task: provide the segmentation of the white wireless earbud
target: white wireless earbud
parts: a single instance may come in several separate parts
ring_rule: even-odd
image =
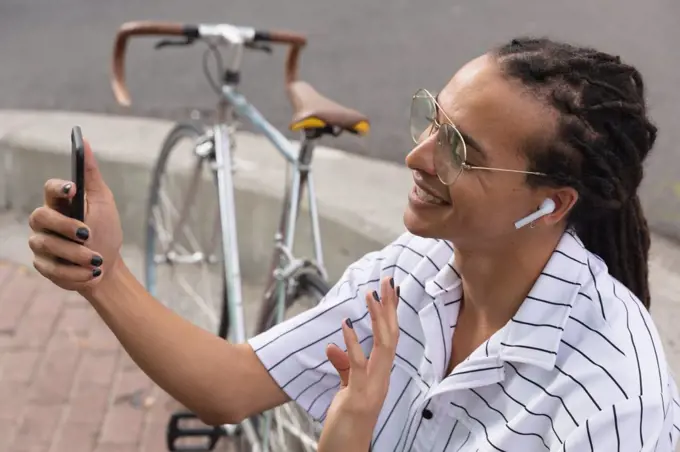
[[[555,210],[556,206],[555,202],[550,198],[546,198],[542,203],[537,211],[517,221],[515,224],[516,229],[519,229],[532,222],[542,217],[551,213]]]

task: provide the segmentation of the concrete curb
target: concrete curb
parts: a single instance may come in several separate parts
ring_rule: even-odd
[[[146,203],[152,168],[163,140],[174,123],[160,120],[63,112],[21,111],[0,111],[0,165],[3,172],[0,187],[0,205],[27,213],[42,203],[42,187],[45,180],[54,177],[69,178],[70,128],[79,124],[95,150],[102,173],[114,193],[120,211],[127,244],[142,245]],[[368,251],[380,248],[403,231],[402,216],[406,195],[411,185],[410,172],[402,166],[352,155],[325,147],[317,147],[313,165],[326,263],[331,277],[337,278],[347,265]],[[237,163],[241,169],[236,175],[236,187],[239,241],[241,245],[243,272],[247,278],[263,272],[263,263],[268,261],[274,231],[278,218],[285,177],[285,162],[271,145],[262,138],[243,132],[238,135]],[[295,241],[301,253],[310,253],[308,221],[302,212],[300,226],[300,238]]]

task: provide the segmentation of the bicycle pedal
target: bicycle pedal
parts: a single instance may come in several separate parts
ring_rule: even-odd
[[[215,447],[219,439],[227,433],[222,426],[209,426],[204,424],[197,427],[193,426],[189,427],[182,424],[189,422],[201,422],[196,415],[190,412],[176,412],[171,415],[168,424],[166,431],[166,443],[169,451],[174,452],[195,452],[212,451]],[[178,445],[178,441],[185,440],[188,444],[182,445]]]

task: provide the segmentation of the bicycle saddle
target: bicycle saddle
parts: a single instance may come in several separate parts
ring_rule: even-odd
[[[309,84],[303,81],[294,81],[288,87],[288,94],[294,109],[293,117],[290,126],[291,130],[322,128],[329,126],[336,127],[355,133],[368,133],[369,125],[368,117],[353,109],[344,106],[321,95]]]

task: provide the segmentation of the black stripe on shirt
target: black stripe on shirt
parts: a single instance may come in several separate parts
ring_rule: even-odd
[[[412,441],[411,440],[411,445],[408,450],[411,451],[413,447],[413,445],[417,437],[417,434],[421,425],[423,420],[422,411],[421,412],[420,419],[418,423],[417,427],[414,433]],[[432,399],[429,399],[424,408],[425,409],[427,409]],[[408,433],[406,438],[405,445],[407,441],[409,434]]]
[[[614,422],[617,442],[617,451],[620,451],[620,435],[619,431],[618,422],[616,411],[615,404],[612,405]]]
[[[316,315],[291,329],[284,332],[278,336],[277,336],[265,344],[262,345],[254,351],[257,353],[277,340],[301,327],[315,320],[321,316],[329,312],[337,307],[342,305],[347,302],[357,299],[357,297],[361,287],[372,283],[376,283],[380,281],[380,279],[372,279],[358,285],[354,295],[341,301],[318,313]]]
[[[575,258],[560,250],[556,249],[555,252],[575,262],[585,266],[587,264]]]
[[[563,370],[557,365],[555,365],[555,368],[561,373],[569,378],[582,388],[594,404],[599,411],[601,411],[601,407],[599,405],[584,385],[571,375],[566,372]]]
[[[572,305],[568,303],[562,303],[546,300],[529,295],[525,298],[540,302],[552,305],[569,307]]]
[[[632,331],[630,328],[629,316],[629,312],[625,302],[617,295],[616,290],[616,285],[615,281],[612,281],[612,285],[613,293],[616,298],[620,300],[624,307],[626,314],[626,325],[629,332],[631,343],[633,347],[636,359],[638,371],[639,383],[639,391],[641,395],[643,391],[641,370],[639,357],[636,345],[634,340]]]
[[[544,349],[537,347],[527,345],[515,344],[508,344],[503,342],[499,343],[503,346],[513,348],[521,348],[533,350],[553,355],[557,355],[556,351],[553,351]]]
[[[629,297],[633,303],[637,308],[641,319],[648,333],[650,341],[652,345],[654,352],[657,368],[659,380],[661,397],[662,405],[664,412],[664,418],[666,417],[664,396],[662,375],[661,374],[660,364],[655,342],[653,338],[649,327],[644,317],[641,309],[638,302],[634,299],[632,293],[628,290]]]
[[[446,443],[444,447],[442,452],[446,452],[446,450],[448,447],[452,438],[459,421],[457,420],[456,420],[450,433]]]
[[[488,408],[497,413],[502,417],[505,422],[505,427],[512,432],[519,435],[526,436],[532,436],[536,437],[541,440],[541,441],[547,450],[551,450],[547,444],[542,436],[536,433],[530,433],[520,432],[515,430],[509,426],[509,422],[506,416],[499,410],[491,406],[489,402],[482,396],[478,392],[471,388],[471,391],[486,404]]]
[[[539,388],[547,395],[551,397],[556,398],[560,401],[565,410],[570,417],[574,423],[576,427],[580,426],[567,407],[565,401],[559,396],[551,393],[547,391],[547,389],[542,386],[534,381],[522,375],[519,371],[511,362],[507,362],[508,365],[513,368],[513,369],[518,376],[528,382]]]
[[[377,434],[373,440],[371,447],[374,447],[383,431],[389,422],[392,415],[399,404],[402,398],[413,380],[412,378],[409,378],[405,386],[398,397],[379,430]]]
[[[565,331],[563,327],[550,324],[541,324],[523,321],[513,318],[511,318],[511,322],[525,325],[535,327],[546,327],[556,329],[561,331]]]
[[[537,413],[532,411],[525,405],[510,395],[505,388],[501,383],[497,383],[506,396],[519,405],[527,412],[532,415],[546,417],[549,421],[553,432],[558,441],[561,445],[563,442],[555,429],[554,422],[551,416],[543,413]]]
[[[540,274],[554,279],[571,285],[576,286],[581,286],[581,284],[577,282],[570,281],[555,275],[549,273],[543,272]]]
[[[461,405],[457,405],[457,404],[451,401],[450,404],[454,406],[463,410],[469,418],[475,421],[481,425],[485,434],[486,439],[489,445],[490,445],[495,449],[501,452],[505,452],[504,450],[499,448],[493,444],[490,440],[486,426],[478,419],[470,415],[470,414],[465,407]]]
[[[423,283],[417,279],[414,275],[397,264],[393,264],[393,265],[386,266],[383,270],[389,270],[393,268],[396,268],[403,272],[408,276],[412,277],[421,287],[421,288],[425,289],[425,287]]]
[[[603,303],[601,294],[597,286],[597,281],[591,266],[588,258],[588,267],[593,283],[595,289],[598,296],[599,301],[603,318],[606,320],[606,318]]]
[[[316,340],[305,345],[290,353],[273,365],[266,370],[271,373],[272,370],[292,356],[303,350],[324,340],[342,330],[342,327],[341,327],[334,330],[330,333]],[[360,317],[351,321],[354,322],[358,322],[362,320],[369,315],[368,311]],[[284,336],[283,335],[277,336],[279,337]]]
[[[411,412],[416,401],[424,394],[420,391],[414,398],[410,404],[407,413],[407,422],[410,417],[411,420],[408,429],[410,430],[411,426],[416,415],[416,410],[411,418]],[[398,448],[402,438],[405,431],[406,430],[402,429],[399,437],[394,449],[394,452],[396,452]],[[405,448],[408,437],[405,440],[404,448]]]
[[[583,352],[570,344],[563,339],[560,341],[570,348],[578,353],[591,363],[604,371],[619,389],[622,393],[627,400],[628,398],[627,394],[621,386],[605,367],[599,364],[594,361]]]
[[[587,329],[597,334],[601,337],[623,356],[626,356],[624,352],[620,349],[612,342],[605,336],[599,331],[596,330],[592,328],[580,320],[575,317],[571,316],[569,318],[573,320]]]

